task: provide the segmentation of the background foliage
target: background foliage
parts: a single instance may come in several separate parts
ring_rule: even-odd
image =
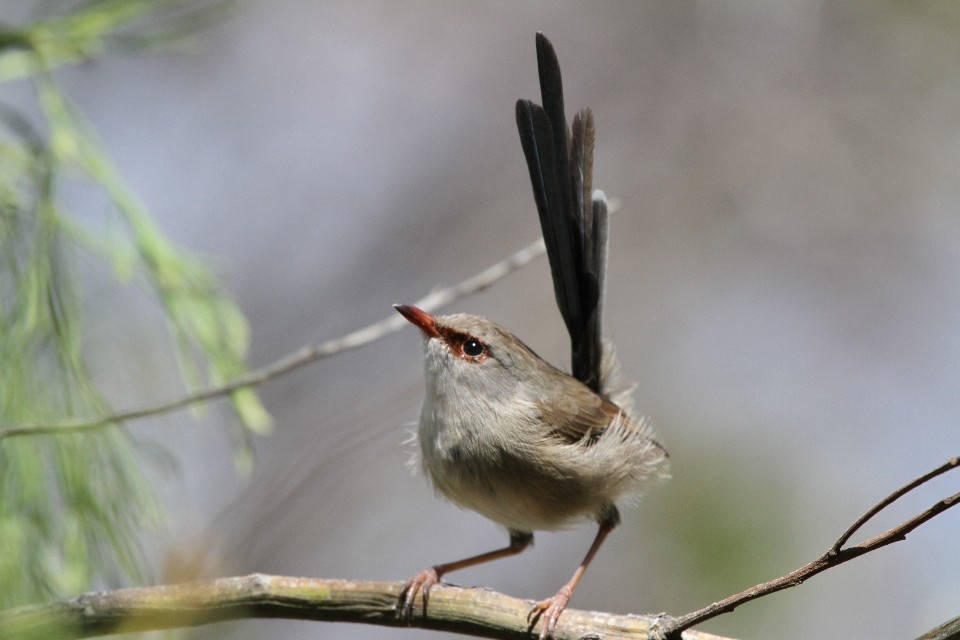
[[[143,52],[184,42],[184,33],[219,15],[223,3],[104,1],[46,5],[51,14],[20,26],[5,25],[0,33],[0,82],[28,84],[35,97],[34,110],[0,105],[0,396],[0,427],[51,424],[110,415],[111,410],[85,364],[84,275],[92,260],[109,264],[119,284],[148,291],[165,317],[187,387],[218,383],[242,373],[249,338],[246,320],[199,259],[179,249],[166,238],[103,151],[97,137],[57,84],[57,68],[120,53]],[[147,564],[139,544],[145,529],[159,523],[163,511],[142,473],[143,452],[122,424],[93,432],[47,436],[22,436],[0,440],[0,590],[0,606],[81,591],[95,585],[142,581]],[[107,234],[62,204],[60,193],[78,183],[102,191],[111,206]],[[266,428],[270,421],[252,391],[243,389],[232,396],[241,434]],[[240,439],[237,458],[248,465],[248,450]]]

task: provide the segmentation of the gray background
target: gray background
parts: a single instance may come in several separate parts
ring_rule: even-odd
[[[240,4],[237,14],[203,34],[193,55],[114,58],[57,75],[95,126],[123,174],[175,241],[207,256],[252,321],[252,366],[375,321],[440,285],[450,285],[509,255],[540,233],[512,114],[516,97],[538,97],[533,34],[543,29],[557,46],[569,108],[593,106],[598,125],[595,184],[623,203],[613,221],[607,324],[640,409],[652,418],[672,455],[674,478],[625,515],[572,601],[576,608],[680,614],[795,568],[819,555],[861,512],[898,485],[959,453],[960,322],[960,9],[952,2],[643,2],[337,3],[292,1]],[[156,475],[174,515],[152,543],[163,578],[260,572],[365,579],[401,579],[426,566],[501,546],[507,538],[496,526],[433,497],[424,479],[409,473],[404,442],[416,419],[422,387],[417,334],[411,329],[364,349],[323,362],[263,387],[262,396],[277,421],[273,436],[257,441],[258,467],[248,480],[234,474],[221,408],[144,421],[133,428],[140,437],[167,446],[181,462],[177,473]],[[703,626],[705,630],[742,637],[911,638],[960,612],[959,514],[948,513],[898,544]],[[90,302],[92,364],[122,408],[179,395],[181,391],[154,307],[102,282]],[[543,260],[454,308],[479,313],[505,324],[550,361],[567,365],[567,341]],[[480,584],[527,598],[550,596],[571,573],[595,533],[586,527],[537,537],[537,546],[521,556],[449,576],[460,585]],[[186,631],[186,637],[385,638],[441,637],[428,632],[264,620]],[[924,490],[866,532],[876,533],[958,489],[955,477]],[[79,187],[69,194],[73,206],[96,224],[108,215],[101,197]]]

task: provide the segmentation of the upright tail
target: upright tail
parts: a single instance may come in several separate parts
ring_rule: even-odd
[[[595,133],[592,113],[589,108],[578,110],[570,132],[565,119],[561,75],[558,60],[552,44],[542,33],[537,33],[536,40],[542,106],[523,99],[517,101],[516,116],[521,142],[528,166],[542,230],[547,250],[557,303],[571,338],[572,374],[599,394],[604,392],[604,349],[601,337],[601,312],[604,290],[608,240],[608,212],[606,198],[602,191],[592,191],[593,150]]]

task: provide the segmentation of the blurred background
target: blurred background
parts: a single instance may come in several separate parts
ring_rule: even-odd
[[[544,30],[559,51],[569,116],[580,105],[593,107],[598,127],[594,184],[622,203],[612,222],[606,327],[642,412],[651,418],[672,457],[673,478],[630,509],[595,561],[570,606],[626,613],[684,613],[803,565],[823,552],[862,512],[898,486],[960,452],[960,10],[955,2],[625,2],[281,2],[239,2],[232,14],[202,32],[192,53],[108,59],[58,72],[60,85],[92,122],[121,172],[174,241],[207,257],[251,321],[251,367],[388,316],[391,307],[471,276],[538,237],[538,222],[513,116],[517,97],[539,98],[533,33]],[[495,525],[442,501],[406,463],[422,392],[419,337],[411,328],[380,342],[314,365],[261,387],[276,432],[255,442],[256,467],[249,479],[236,474],[220,408],[145,420],[131,426],[138,439],[163,445],[179,461],[175,472],[152,471],[172,514],[167,526],[148,540],[161,580],[261,572],[336,578],[402,580],[424,567],[502,546],[507,536]],[[948,512],[899,543],[703,625],[704,630],[740,638],[829,636],[849,638],[911,638],[960,613],[959,513]],[[178,372],[154,310],[105,283],[88,302],[90,366],[120,408],[134,407],[180,395]],[[568,367],[568,341],[553,300],[547,264],[544,259],[448,310],[480,313],[504,324],[552,363]],[[537,536],[535,548],[517,557],[448,576],[456,584],[485,586],[534,600],[550,595],[570,576],[596,532],[588,526]],[[441,638],[425,631],[281,621],[244,621],[177,633],[181,638]],[[876,534],[958,489],[950,476],[909,498],[864,532]],[[26,18],[37,6],[8,0],[0,4],[9,23]],[[78,192],[72,205],[79,212],[106,206]]]

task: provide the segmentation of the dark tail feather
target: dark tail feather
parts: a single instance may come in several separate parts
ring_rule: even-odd
[[[572,133],[568,133],[564,110],[561,73],[554,48],[543,34],[537,33],[536,42],[543,108],[524,99],[517,102],[517,121],[522,145],[527,161],[551,268],[557,302],[571,338],[573,375],[598,392],[602,391],[602,352],[600,319],[601,299],[603,293],[607,248],[607,212],[605,199],[601,193],[597,201],[592,196],[592,179],[594,135],[593,116],[589,109],[579,110],[574,119]]]
[[[580,302],[584,321],[578,339],[572,339],[573,374],[595,390],[600,391],[601,383],[602,355],[600,312],[606,252],[606,215],[595,216],[592,198],[592,174],[595,131],[592,113],[589,109],[581,109],[575,116],[573,122],[569,165],[572,214],[581,242],[581,264],[579,272]]]
[[[548,254],[556,299],[568,328],[582,324],[579,314],[581,306],[579,300],[580,296],[577,261],[566,258],[573,255],[578,238],[573,234],[561,200],[565,183],[558,172],[552,131],[548,116],[543,108],[529,101],[519,100],[516,106],[518,128],[530,175],[544,239]]]

